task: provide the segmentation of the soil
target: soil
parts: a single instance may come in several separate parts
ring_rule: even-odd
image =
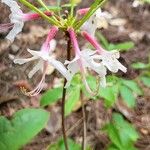
[[[41,77],[40,73],[32,79],[30,81],[27,76],[30,69],[32,68],[33,64],[22,65],[21,67],[13,64],[13,58],[18,56],[27,57],[28,55],[25,50],[26,48],[35,49],[39,49],[48,31],[49,27],[46,21],[39,20],[32,22],[26,23],[22,34],[18,35],[14,43],[10,45],[8,41],[4,39],[7,33],[0,33],[0,90],[1,88],[0,97],[0,114],[10,118],[17,110],[30,107],[38,108],[40,96],[30,98],[23,95],[19,87],[23,86],[31,90]],[[101,31],[108,40],[109,42],[116,43],[126,41],[134,41],[136,47],[129,51],[121,54],[121,60],[128,68],[128,72],[124,75],[119,73],[118,75],[125,77],[123,78],[131,79],[136,78],[140,73],[139,71],[135,71],[130,67],[133,62],[147,62],[150,54],[150,5],[145,5],[134,8],[132,6],[132,0],[111,0],[105,5],[104,9],[116,16],[116,18],[123,18],[126,22],[122,27],[108,25],[110,26],[106,29],[102,29]],[[129,115],[124,117],[136,127],[140,135],[140,139],[136,142],[136,147],[141,150],[150,150],[150,98],[149,89],[142,85],[145,95],[137,98],[137,106],[135,110],[131,110],[119,102],[111,109],[105,109],[102,101],[90,101],[85,105],[87,118],[87,143],[92,146],[94,150],[104,150],[109,142],[108,137],[102,132],[99,129],[111,119],[112,112],[118,111],[124,115],[123,111],[127,111]],[[44,150],[50,144],[56,141],[61,135],[60,103],[54,106],[50,106],[46,109],[51,112],[51,116],[54,120],[55,126],[51,128],[52,132],[45,129],[27,145],[22,149],[27,150]],[[67,129],[69,129],[68,136],[74,139],[81,144],[82,136],[82,112],[80,108],[66,118]],[[56,52],[56,56],[63,61],[65,60],[66,52],[63,51],[66,49],[66,43],[63,34],[60,33],[56,38],[58,43]],[[48,88],[53,87],[55,83],[59,82],[60,75],[55,71],[46,78],[48,84],[45,86],[45,90]],[[0,12],[3,12],[3,15],[0,15],[0,23],[5,23],[9,21],[8,17],[9,11],[6,6],[0,4]],[[81,7],[85,7],[89,6],[89,1],[83,0]],[[82,45],[84,47],[84,42],[80,37]],[[48,3],[53,3],[53,1]]]

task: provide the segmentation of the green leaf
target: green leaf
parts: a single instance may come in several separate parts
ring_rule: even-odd
[[[128,106],[128,107],[132,108],[136,106],[135,105],[136,101],[134,96],[131,90],[127,87],[122,85],[120,88],[120,92],[121,96]]]
[[[108,146],[110,147],[107,148],[107,150],[121,150],[119,149],[114,145],[112,144]]]
[[[127,51],[132,48],[134,48],[134,43],[130,41],[129,42],[125,42],[117,44],[111,44],[113,43],[109,44],[109,45],[108,49],[111,50],[118,49],[120,51]]]
[[[89,86],[93,91],[96,91],[97,89],[97,82],[95,77],[91,75],[89,75],[86,79]],[[82,84],[82,90],[84,94],[87,98],[96,100],[96,96],[91,96],[87,91],[83,83]]]
[[[113,116],[113,124],[117,130],[118,131],[118,135],[119,135],[122,146],[126,148],[128,147],[132,147],[134,141],[135,142],[138,138],[139,137],[138,134],[133,126],[123,119],[123,118],[120,114],[116,113],[114,113]]]
[[[100,88],[99,92],[99,96],[103,98],[104,98],[104,102],[107,107],[113,106],[118,97],[118,91],[119,93],[118,89],[118,85],[116,83],[116,85],[104,88]]]
[[[80,98],[80,86],[77,86],[73,87],[71,90],[70,88],[69,94],[68,94],[66,99],[67,99],[66,103],[65,104],[65,114],[66,116],[70,114],[78,101]]]
[[[46,124],[49,118],[49,113],[41,109],[22,109],[16,113],[10,121],[6,118],[4,117],[0,117],[0,149],[3,150],[16,150],[20,149],[23,145],[27,144],[30,140],[42,130]]]
[[[137,69],[145,69],[150,68],[150,64],[140,63],[142,62],[136,62],[138,63],[134,63],[130,66],[132,66],[132,68]]]
[[[40,105],[44,107],[45,106],[52,104],[58,101],[62,96],[62,92],[63,88],[62,87],[58,87],[58,88],[51,89],[44,93],[41,98],[40,103]]]
[[[48,150],[65,150],[65,147],[63,139],[60,139],[58,142],[49,146]],[[67,139],[68,143],[68,146],[70,150],[81,150],[81,146],[73,141],[72,139]]]
[[[136,82],[132,80],[129,80],[121,79],[122,83],[129,88],[135,93],[138,95],[142,95],[144,93],[142,91]]]
[[[112,122],[108,124],[104,127],[104,131],[108,134],[108,136],[113,144],[117,147],[120,148],[122,147],[120,139],[118,133],[117,129],[115,127]]]
[[[146,76],[142,76],[141,79],[145,86],[150,87],[150,77]]]
[[[108,148],[108,150],[136,150],[136,148],[134,146],[134,142],[136,142],[139,136],[138,135],[138,134],[133,126],[125,120],[123,119],[125,118],[121,117],[123,116],[117,113],[114,113],[112,118],[111,122],[104,127],[104,131],[107,132],[108,135],[111,141],[111,143]]]

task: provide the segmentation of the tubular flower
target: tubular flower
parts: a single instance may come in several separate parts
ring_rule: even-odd
[[[120,56],[119,52],[115,50],[111,51],[107,51],[102,48],[98,43],[90,34],[86,32],[82,32],[82,34],[96,49],[96,53],[97,54],[93,55],[93,59],[98,60],[96,61],[101,61],[102,64],[112,72],[115,73],[119,71],[117,70],[120,70],[124,72],[128,71],[127,70],[127,68],[122,65],[118,60]]]
[[[112,18],[111,14],[110,14],[107,12],[102,12],[100,8],[89,18],[89,20],[85,22],[81,28],[82,31],[86,31],[93,36],[95,35],[95,33],[96,29],[104,27],[104,29],[107,25],[107,20],[111,19]],[[88,10],[89,9],[80,9],[82,10],[77,13],[82,14]]]
[[[34,67],[28,74],[29,78],[33,78],[32,77],[37,71],[41,70],[43,74],[41,80],[35,89],[29,92],[24,93],[31,96],[35,96],[40,93],[43,88],[43,85],[45,81],[46,72],[48,65],[49,64],[53,66],[55,68],[68,80],[70,80],[70,77],[67,70],[62,63],[54,59],[52,55],[51,57],[50,54],[52,54],[52,52],[55,46],[54,45],[55,43],[53,39],[58,29],[59,28],[55,27],[56,26],[52,27],[48,35],[46,40],[42,46],[40,51],[36,51],[28,49],[28,52],[34,57],[23,59],[16,59],[15,58],[14,63],[22,65],[23,64],[34,60],[38,60],[38,62]]]
[[[74,31],[72,28],[69,28],[68,31],[69,32],[72,43],[75,53],[75,58],[71,61],[67,61],[64,63],[68,65],[67,67],[72,77],[78,72],[80,71],[83,79],[83,81],[88,92],[93,95],[94,93],[90,88],[86,80],[86,69],[89,69],[94,71],[97,72],[103,81],[101,82],[102,84],[101,83],[102,87],[105,83],[105,80],[106,70],[104,66],[99,63],[95,62],[95,59],[94,61],[93,56],[95,52],[89,49],[87,49],[80,51],[76,38]]]
[[[6,37],[6,38],[12,42],[13,42],[17,34],[21,32],[24,25],[24,22],[27,21],[39,18],[40,16],[39,14],[35,13],[30,13],[24,14],[20,8],[20,7],[15,0],[1,0],[1,2],[6,4],[6,5],[10,7],[11,13],[9,17],[11,22],[11,27],[12,29]],[[46,15],[51,15],[51,13],[49,12],[45,12]]]

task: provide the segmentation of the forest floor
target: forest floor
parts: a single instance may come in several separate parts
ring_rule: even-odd
[[[35,108],[39,107],[40,94],[38,97],[27,97],[22,94],[19,87],[24,86],[28,89],[32,89],[37,82],[41,77],[40,73],[31,80],[26,77],[33,64],[28,64],[21,66],[12,64],[14,57],[21,56],[28,56],[24,50],[28,48],[33,49],[38,49],[42,43],[48,32],[49,26],[46,21],[42,22],[40,21],[31,22],[26,24],[23,30],[23,34],[18,35],[14,43],[10,45],[4,38],[7,34],[0,34],[0,114],[10,118],[17,110],[24,108]],[[125,78],[130,79],[136,78],[140,73],[140,71],[136,71],[131,68],[131,64],[138,61],[143,62],[147,62],[150,54],[150,6],[145,5],[135,8],[132,7],[132,0],[110,0],[103,8],[119,18],[122,18],[125,23],[120,27],[109,25],[107,29],[102,29],[101,31],[108,41],[114,43],[118,43],[126,41],[132,41],[135,43],[135,47],[129,51],[121,54],[121,61],[128,68],[128,72],[122,76]],[[87,136],[88,144],[93,146],[95,150],[104,150],[109,142],[108,138],[105,134],[100,132],[99,127],[100,127],[110,120],[112,112],[117,111],[116,108],[106,110],[103,105],[102,101],[90,101],[86,104],[87,124]],[[140,139],[136,142],[136,147],[141,150],[149,150],[150,148],[150,90],[142,85],[141,85],[144,91],[144,96],[137,97],[137,105],[135,109],[131,110],[123,106],[119,106],[133,116],[133,118],[127,118],[138,130],[140,134]],[[49,144],[54,142],[61,134],[60,104],[46,108],[46,109],[51,112],[51,116],[55,125],[51,130],[54,132],[49,132],[45,129],[36,137],[34,138],[32,142],[23,148],[25,150],[38,150],[45,149]],[[74,123],[78,122],[76,127],[68,133],[70,137],[74,138],[76,141],[81,142],[82,136],[82,121],[80,121],[82,114],[81,108],[80,108],[74,112],[66,119],[67,125],[67,129],[71,128]],[[66,49],[66,43],[63,35],[59,34],[57,37],[57,44],[56,56],[64,62],[66,54],[64,53],[64,49]],[[59,74],[54,70],[50,77],[46,78],[48,84],[47,84],[45,89],[52,87],[59,82]],[[8,16],[9,12],[4,5],[0,5],[0,12],[3,12],[3,15],[0,15],[0,23],[9,22]],[[81,7],[89,6],[88,0],[83,0]],[[81,45],[84,46],[84,42],[81,41]]]

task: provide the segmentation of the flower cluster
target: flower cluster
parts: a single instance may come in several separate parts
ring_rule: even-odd
[[[106,12],[102,12],[100,8],[81,26],[81,28],[79,32],[84,38],[86,40],[93,46],[94,50],[88,48],[84,49],[80,49],[77,38],[76,31],[73,26],[70,25],[67,27],[65,32],[68,32],[74,51],[75,56],[73,60],[70,61],[66,60],[64,64],[54,58],[52,54],[56,46],[56,43],[54,39],[57,32],[60,30],[58,26],[52,25],[45,41],[39,51],[32,50],[28,49],[27,51],[32,55],[32,57],[23,59],[19,58],[15,59],[13,63],[22,65],[28,62],[36,60],[38,62],[29,73],[27,77],[32,78],[36,73],[39,69],[42,73],[42,77],[39,83],[36,88],[29,92],[26,92],[27,95],[34,96],[40,93],[43,87],[45,80],[46,72],[48,65],[51,65],[55,68],[66,78],[67,82],[65,88],[69,87],[71,81],[74,75],[79,72],[81,73],[82,79],[88,92],[91,94],[95,94],[90,88],[87,82],[86,77],[87,71],[93,71],[98,74],[100,80],[99,84],[103,87],[107,86],[106,85],[106,79],[107,69],[115,74],[119,70],[126,72],[127,69],[121,64],[118,60],[120,56],[118,50],[108,51],[103,49],[101,45],[97,42],[95,35],[96,30],[101,27],[101,21],[105,19],[109,19],[110,15]],[[10,19],[11,23],[5,24],[0,25],[0,31],[5,31],[6,28],[12,30],[8,34],[6,38],[13,42],[17,34],[21,32],[25,22],[31,20],[40,18],[40,14],[36,13],[30,13],[24,14],[15,0],[2,0],[2,2],[9,6],[11,11]],[[77,14],[81,17],[85,15],[89,10],[89,8],[85,8],[77,11]],[[44,14],[48,16],[52,16],[52,12],[48,11],[45,11]]]

